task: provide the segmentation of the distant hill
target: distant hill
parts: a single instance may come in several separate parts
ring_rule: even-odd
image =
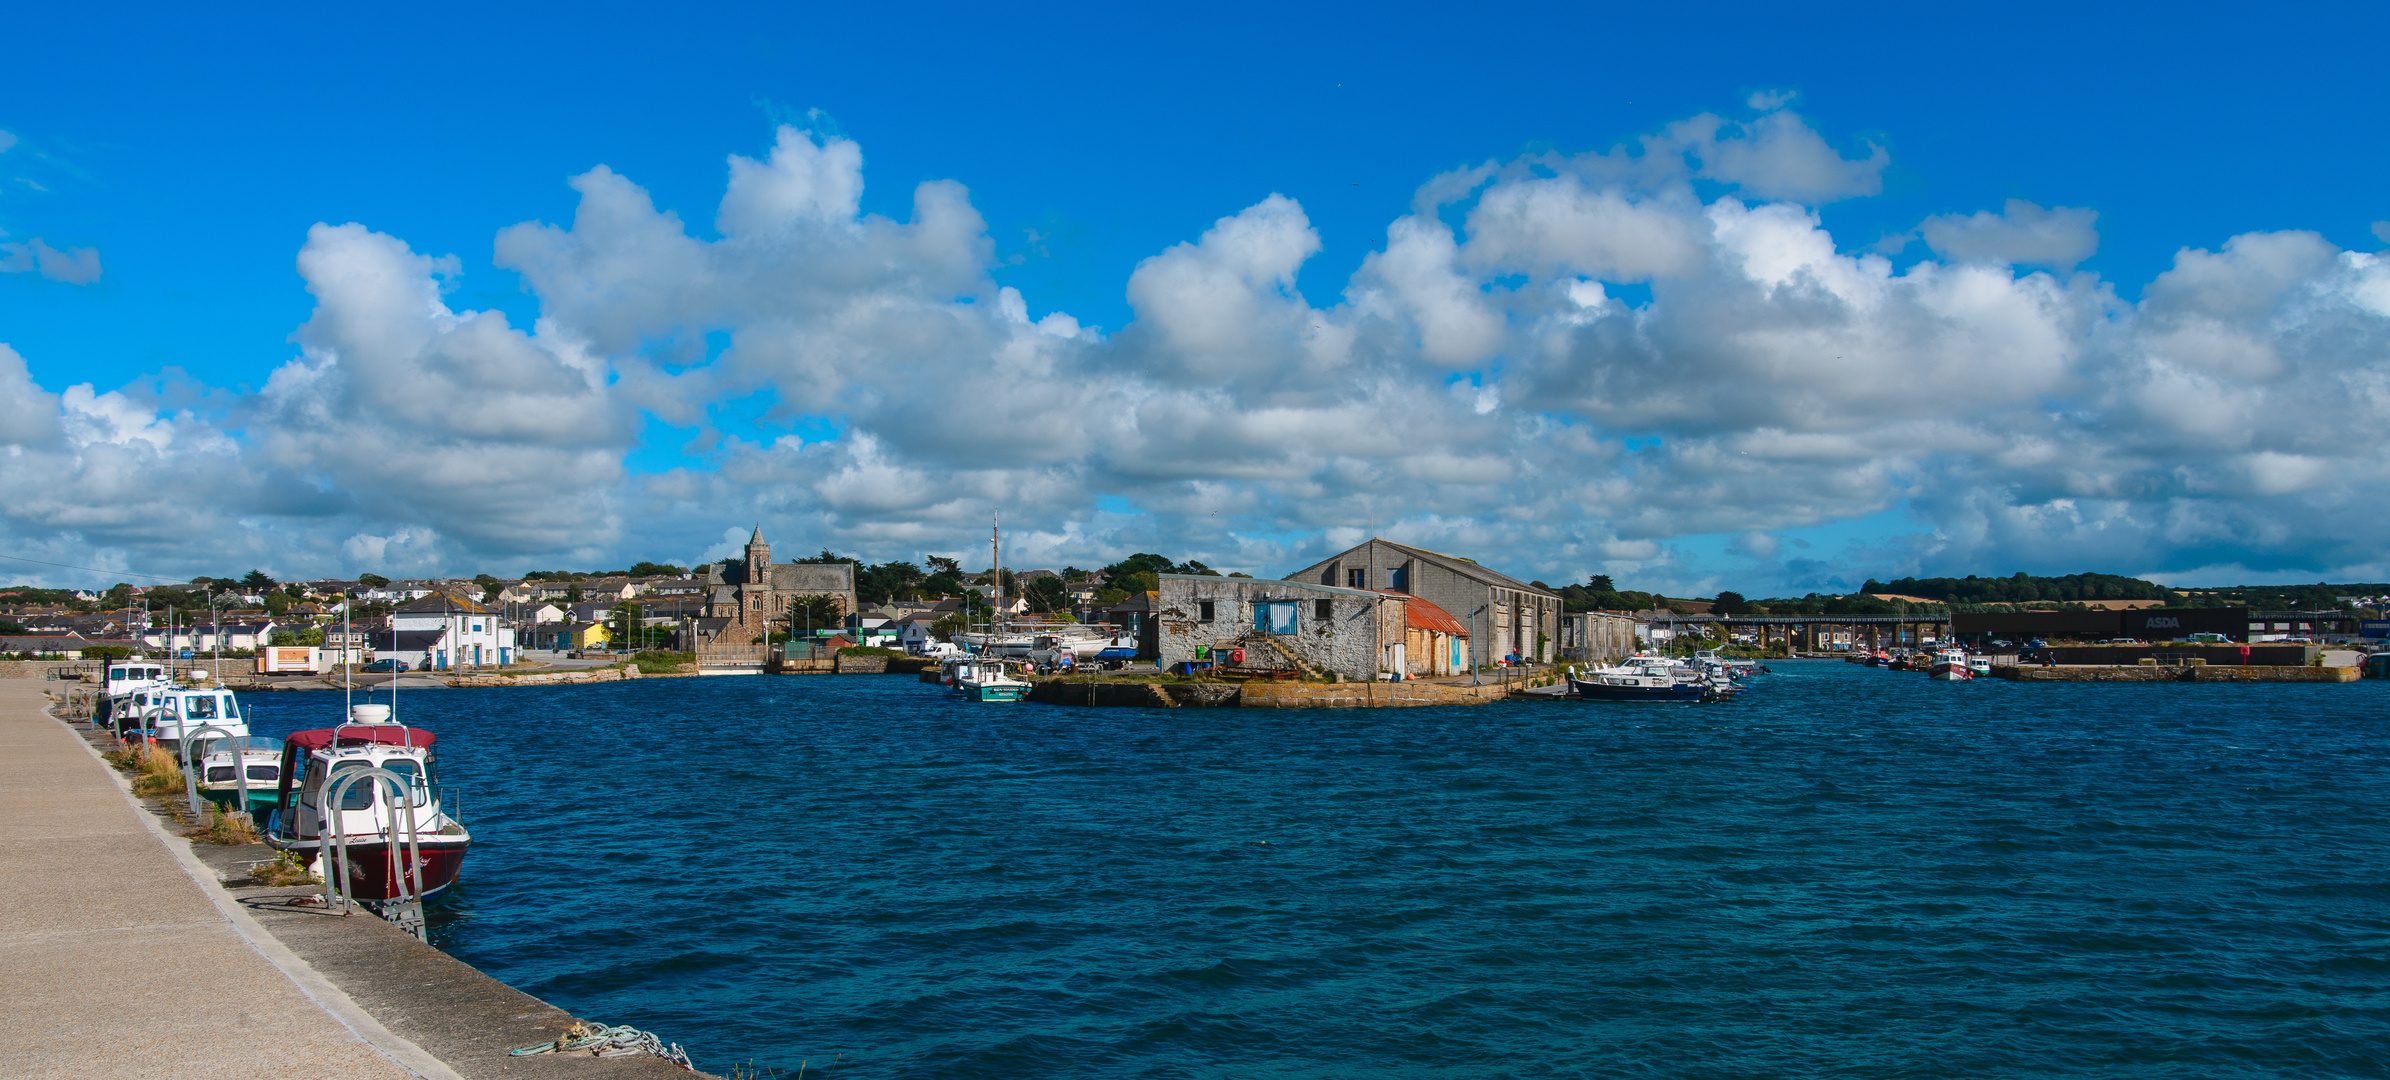
[[[2390,597],[2390,584],[2378,583],[2317,584],[2311,585],[2242,586],[2184,590],[2196,606],[2246,606],[2262,610],[2335,610],[2344,606],[2341,597],[2374,598]]]
[[[2106,574],[2089,573],[2052,577],[2033,576],[2020,572],[2009,577],[1907,578],[1884,582],[1871,579],[1858,591],[1864,594],[1892,594],[1948,604],[2017,604],[2035,602],[2083,602],[2113,600],[2173,600],[2180,595],[2177,591],[2147,580]]]

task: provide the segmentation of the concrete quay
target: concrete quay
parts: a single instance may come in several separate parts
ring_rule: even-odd
[[[387,1080],[579,1077],[686,1077],[693,1075],[657,1057],[510,1056],[513,1048],[551,1040],[574,1022],[568,1014],[485,976],[368,913],[346,917],[288,901],[316,890],[245,888],[250,864],[272,857],[266,847],[195,844],[177,834],[161,800],[144,806],[97,753],[107,736],[48,716],[44,681],[0,681],[0,1016],[0,1074],[38,1078],[142,1077],[247,1080],[263,1073]]]
[[[2355,667],[2294,665],[2197,665],[2175,666],[2153,665],[2077,666],[1994,665],[1992,676],[2019,682],[2267,682],[2337,683],[2358,681],[2362,670]]]

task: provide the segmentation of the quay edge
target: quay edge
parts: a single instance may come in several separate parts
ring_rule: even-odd
[[[320,887],[277,888],[246,885],[249,864],[273,856],[264,844],[229,846],[188,841],[167,808],[180,798],[136,798],[122,774],[96,759],[112,740],[98,729],[56,715],[54,706],[29,705],[38,723],[54,723],[87,749],[90,772],[61,766],[58,782],[111,795],[145,823],[142,836],[114,836],[111,860],[179,865],[171,875],[198,889],[223,921],[194,920],[192,930],[245,940],[241,955],[259,958],[400,1073],[426,1080],[498,1080],[502,1078],[713,1078],[647,1054],[601,1060],[587,1055],[512,1056],[513,1049],[553,1040],[576,1021],[570,1013],[500,981],[369,913],[345,917],[318,907],[292,907],[289,898],[317,893]],[[175,1052],[175,1074],[205,1077],[255,1074],[255,1050],[236,1027],[219,1027],[194,1035]],[[223,970],[205,973],[188,989],[174,984],[163,968],[154,968],[138,983],[120,989],[120,1004],[153,993],[176,998],[184,1008],[222,992],[231,976]],[[99,927],[88,932],[95,945],[119,936],[124,949],[148,948],[156,927]],[[155,1040],[111,1026],[108,1054],[122,1054]],[[220,1063],[212,1057],[218,1043],[233,1051],[233,1061]],[[240,1007],[254,1010],[265,997],[254,993]],[[0,1003],[13,1001],[18,990],[0,991]]]
[[[2148,665],[2122,666],[2039,666],[1994,665],[1992,677],[2021,682],[2208,682],[2336,683],[2355,682],[2361,677],[2361,669],[2354,667],[2263,665],[2168,666]]]

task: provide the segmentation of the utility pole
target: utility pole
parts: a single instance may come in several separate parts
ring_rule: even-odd
[[[1479,616],[1485,612],[1491,603],[1478,608],[1471,613],[1472,640],[1470,654],[1472,685],[1482,685],[1480,666],[1477,655],[1479,626]]]

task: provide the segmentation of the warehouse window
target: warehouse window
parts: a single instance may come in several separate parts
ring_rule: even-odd
[[[1265,602],[1255,604],[1255,630],[1278,635],[1290,635],[1297,632],[1297,604],[1291,601]]]
[[[1367,578],[1367,570],[1363,568],[1356,568],[1348,571],[1348,586],[1355,589],[1368,589]]]
[[[1333,602],[1329,599],[1317,599],[1315,603],[1315,618],[1323,622],[1330,621],[1333,617]]]
[[[1215,620],[1215,602],[1206,600],[1198,602],[1198,609],[1197,622],[1210,622]]]

